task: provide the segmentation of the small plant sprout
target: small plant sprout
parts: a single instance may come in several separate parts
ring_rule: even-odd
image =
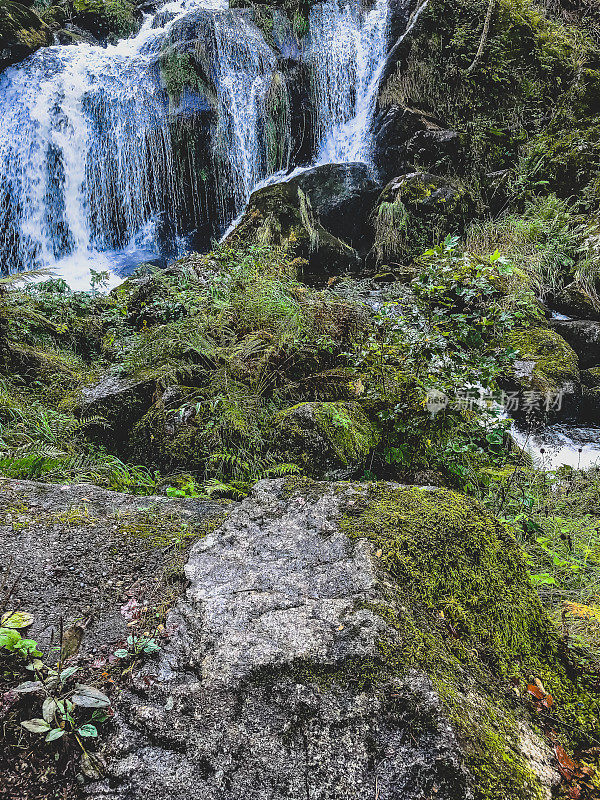
[[[133,632],[128,635],[126,642],[126,647],[119,648],[113,653],[119,659],[134,658],[145,655],[152,655],[160,650],[160,646],[154,638],[156,631],[152,634],[148,633],[140,634],[136,634],[133,629],[141,624],[143,615],[145,611],[145,607],[141,606],[135,598],[132,598],[120,608],[121,614]]]
[[[73,666],[60,670],[48,669],[45,676],[36,668],[37,680],[25,682],[16,687],[15,692],[19,694],[44,694],[41,709],[41,717],[33,718],[21,722],[22,727],[32,733],[45,734],[45,742],[51,742],[68,735],[73,735],[83,751],[87,751],[81,739],[98,737],[98,731],[95,723],[102,723],[109,717],[111,703],[109,697],[95,687],[77,683],[71,686],[71,679],[80,668]]]

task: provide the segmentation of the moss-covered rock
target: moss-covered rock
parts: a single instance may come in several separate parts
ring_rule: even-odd
[[[552,298],[552,306],[561,312],[568,315],[579,319],[600,320],[600,312],[597,301],[583,288],[576,283],[572,283],[565,287]]]
[[[0,0],[0,71],[10,65],[22,60],[39,48],[52,44],[52,39],[50,29],[40,18],[34,10],[11,0]]]
[[[598,161],[597,131],[599,60],[597,47],[586,29],[587,11],[558,16],[554,13],[559,4],[540,4],[530,0],[498,0],[493,4],[490,28],[481,39],[489,0],[431,0],[423,9],[409,35],[395,47],[382,83],[379,109],[421,109],[440,121],[441,127],[460,133],[466,157],[461,165],[467,171],[480,201],[499,209],[512,194],[532,194],[548,186],[567,198],[589,182]],[[518,163],[516,187],[507,175]]]
[[[540,409],[544,410],[547,401],[550,406],[560,396],[563,409],[569,410],[580,393],[579,359],[572,347],[554,330],[540,327],[518,328],[508,331],[502,343],[518,352],[512,373],[504,377],[511,389],[515,388],[532,398],[532,394],[538,396]],[[536,400],[531,404],[536,406]]]
[[[225,800],[233,800],[246,786],[254,786],[257,800],[303,796],[307,785],[330,799],[365,800],[377,786],[383,798],[459,800],[550,800],[560,781],[552,747],[557,740],[568,746],[595,733],[598,698],[567,676],[565,653],[531,583],[514,537],[476,502],[452,492],[386,484],[321,483],[295,478],[257,483],[250,496],[192,550],[186,568],[190,589],[170,620],[179,626],[164,650],[173,672],[142,695],[132,692],[114,724],[120,734],[109,745],[109,778],[114,791],[141,800],[148,791],[182,800],[192,792],[201,798],[216,785]],[[556,697],[552,710],[552,741],[546,740],[536,725],[541,717],[528,704],[530,675]],[[227,783],[200,764],[219,765],[229,753]],[[163,765],[177,759],[177,784]],[[131,747],[123,754],[123,735]]]
[[[108,447],[110,451],[125,456],[129,455],[129,438],[132,426],[144,413],[149,406],[155,386],[152,381],[145,381],[125,379],[110,375],[106,375],[95,385],[83,389],[75,410],[78,416],[83,419],[98,418],[98,423],[88,426],[88,434]]]
[[[521,711],[500,688],[509,676],[520,695],[531,675],[541,678],[546,691],[552,692],[562,706],[558,713],[568,726],[581,714],[582,732],[592,733],[598,700],[583,693],[580,705],[574,699],[578,690],[569,677],[569,668],[563,661],[557,634],[541,606],[536,591],[531,587],[519,548],[510,533],[475,502],[452,491],[390,486],[379,484],[346,494],[339,526],[353,539],[369,538],[384,573],[389,576],[390,605],[380,607],[380,612],[397,632],[398,638],[388,637],[381,642],[385,669],[404,671],[412,665],[426,670],[443,698],[451,720],[465,749],[475,797],[481,800],[549,798],[551,786],[558,783],[545,742],[525,724]]]
[[[354,473],[366,460],[370,452],[378,445],[380,438],[378,431],[356,402],[305,402],[279,413],[281,449],[288,452],[290,460],[300,465],[311,475],[321,475],[336,469],[343,469]]]
[[[554,319],[551,323],[554,330],[563,337],[578,355],[580,364],[584,369],[600,365],[600,323],[592,320],[566,320]]]
[[[419,255],[433,242],[437,242],[448,234],[461,233],[473,209],[473,203],[468,193],[459,183],[427,173],[413,172],[394,178],[384,189],[379,199],[374,213],[375,235],[375,249],[379,260],[407,258]]]
[[[581,379],[582,385],[588,388],[593,389],[600,387],[600,367],[594,367],[589,369],[581,371]]]
[[[138,30],[141,22],[141,15],[136,6],[128,0],[74,0],[73,4],[74,12],[74,20],[77,25],[93,34],[97,38],[103,40],[124,38],[130,36]]]

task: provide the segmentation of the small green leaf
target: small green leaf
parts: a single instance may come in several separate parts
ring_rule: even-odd
[[[115,651],[114,650],[114,655],[119,658],[125,658],[129,655],[129,651],[126,649],[121,648]]]
[[[98,736],[98,732],[95,726],[88,723],[78,728],[78,733],[83,737],[87,737],[94,738]]]
[[[73,674],[79,670],[79,667],[68,667],[61,671],[59,678],[60,682],[64,682],[70,678]]]
[[[60,738],[64,735],[65,731],[59,728],[55,728],[50,730],[46,736],[45,739],[46,742],[50,742],[56,740]]]
[[[21,726],[27,730],[33,733],[40,733],[47,732],[51,727],[45,720],[38,718],[27,720],[21,722]]]

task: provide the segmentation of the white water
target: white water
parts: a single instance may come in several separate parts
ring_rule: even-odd
[[[312,44],[310,58],[313,65],[313,83],[317,112],[317,128],[319,141],[317,163],[330,163],[369,162],[371,154],[371,125],[380,77],[384,67],[388,50],[389,8],[387,0],[376,0],[372,9],[365,14],[356,3],[343,4],[335,0],[329,0],[312,8],[310,18],[311,40]]]
[[[278,58],[246,16],[228,10],[224,0],[174,0],[163,6],[156,17],[147,16],[138,35],[105,48],[88,44],[46,48],[0,76],[0,266],[8,272],[34,268],[51,268],[73,286],[88,287],[90,269],[118,271],[158,256],[159,228],[166,218],[176,239],[182,199],[181,188],[175,185],[168,105],[157,67],[158,55],[171,27],[193,10],[202,10],[212,21],[205,49],[213,54],[211,68],[217,96],[218,123],[214,143],[206,142],[214,154],[219,208],[213,210],[224,226],[242,209],[254,187],[269,179],[266,135],[267,115],[266,102]],[[312,9],[307,60],[313,71],[317,140],[316,163],[369,161],[371,123],[379,78],[386,62],[389,0],[377,0],[370,11],[361,11],[359,0],[328,0]]]
[[[539,432],[529,433],[523,431],[513,424],[511,434],[519,446],[531,454],[537,466],[550,470],[556,469],[564,465],[577,469],[587,469],[600,464],[600,427],[579,427],[569,424],[556,423],[548,426]]]

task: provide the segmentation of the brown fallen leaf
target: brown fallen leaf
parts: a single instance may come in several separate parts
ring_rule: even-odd
[[[534,697],[538,700],[543,700],[545,696],[545,693],[541,691],[537,685],[531,683],[527,685],[527,691]]]

